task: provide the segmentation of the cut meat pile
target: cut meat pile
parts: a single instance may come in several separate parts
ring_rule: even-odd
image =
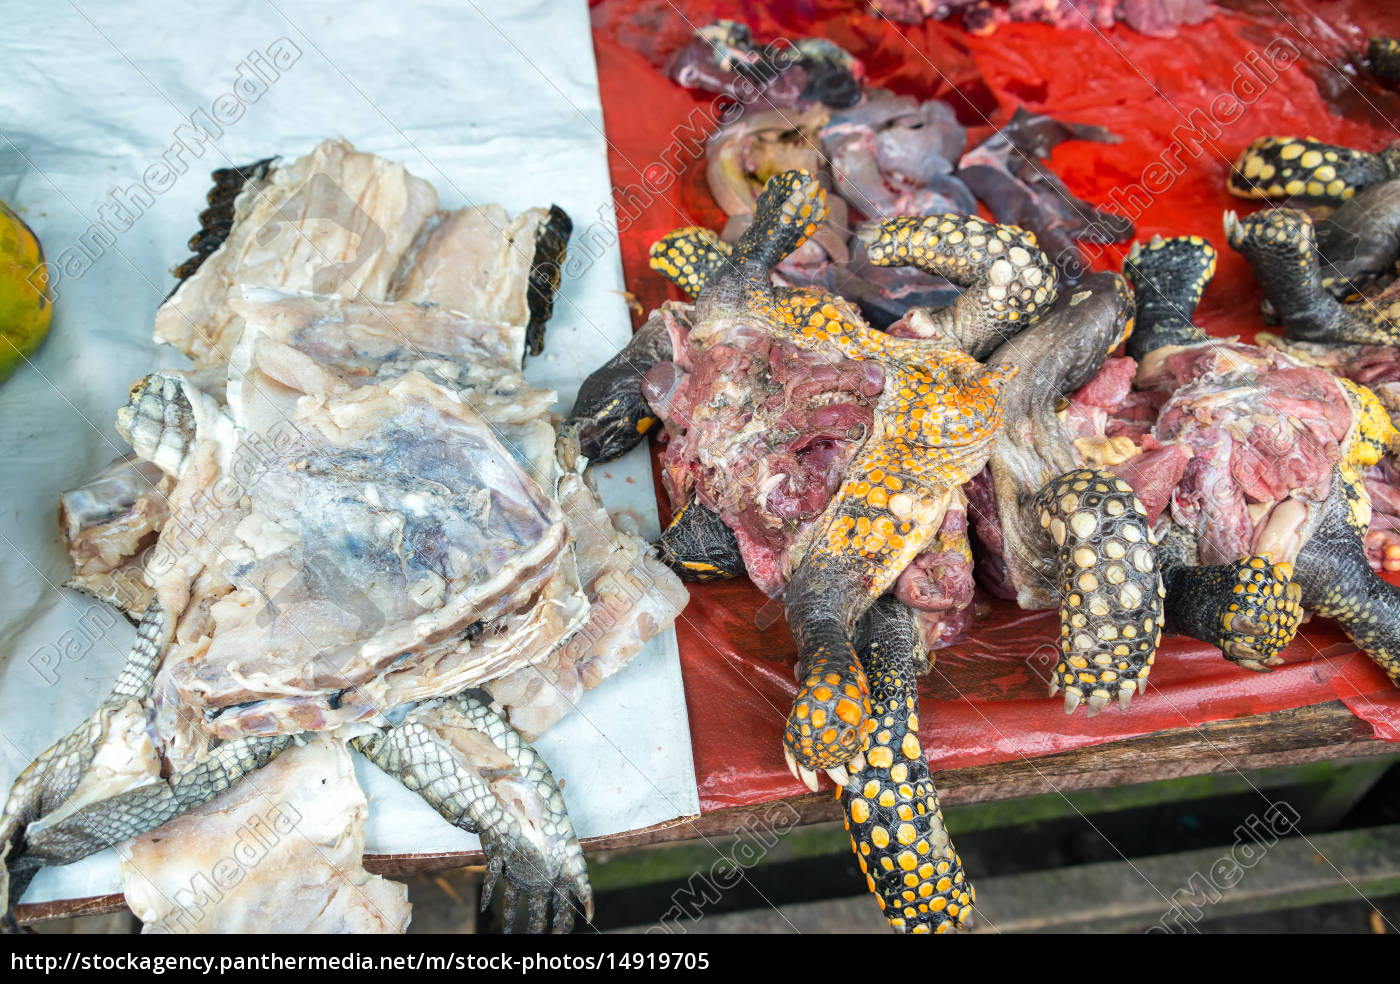
[[[145,609],[151,589],[175,625],[155,686],[156,727],[167,764],[175,769],[202,758],[215,743],[240,736],[342,730],[316,763],[360,809],[335,813],[333,839],[358,859],[364,803],[351,771],[324,758],[346,755],[340,740],[392,708],[487,686],[527,737],[541,733],[673,622],[688,598],[682,586],[635,535],[617,530],[587,479],[573,438],[557,436],[549,413],[556,394],[528,384],[520,370],[528,348],[538,348],[569,221],[558,209],[532,209],[512,219],[496,205],[440,212],[433,188],[395,164],[329,141],[294,163],[254,171],[235,202],[228,237],[161,307],[155,333],[190,357],[198,369],[150,376],[119,415],[118,427],[148,463],[118,462],[90,485],[64,496],[63,512],[78,585],[116,602],[132,615]],[[221,830],[257,805],[238,788],[171,826]],[[158,882],[176,876],[139,844],[129,852],[152,885],[127,879],[152,921],[164,918]],[[308,928],[361,925],[364,919],[401,929],[397,915],[340,912],[308,923]],[[308,764],[284,762],[274,775],[295,787]],[[339,894],[345,905],[362,907],[365,891]]]
[[[1294,535],[1306,513],[1298,511],[1304,500],[1324,501],[1355,416],[1345,391],[1330,373],[1302,363],[1279,350],[1216,340],[1206,344],[1160,349],[1138,366],[1131,358],[1110,359],[1091,382],[1074,394],[1061,418],[1085,461],[1109,467],[1135,487],[1153,522],[1165,512],[1173,522],[1195,534],[1201,564],[1228,564],[1243,556],[1268,552],[1289,561],[1301,545]]]
[[[1262,333],[1256,338],[1260,343],[1284,351],[1305,364],[1319,367],[1367,387],[1376,395],[1395,423],[1400,427],[1400,349],[1390,346],[1366,345],[1324,345],[1302,342],[1287,342],[1273,335]],[[1375,571],[1400,572],[1400,473],[1388,455],[1381,463],[1364,470],[1363,477],[1371,499],[1372,517],[1365,543],[1368,559]]]
[[[1001,24],[1019,21],[1042,21],[1058,27],[1077,29],[1109,29],[1119,20],[1141,33],[1157,37],[1176,37],[1180,25],[1202,23],[1213,15],[1214,7],[1211,0],[1009,0],[1004,4],[995,4],[982,0],[873,0],[874,5],[885,17],[905,23],[918,23],[929,18],[941,20],[958,13],[966,30],[978,34],[992,34]]]
[[[694,494],[735,532],[750,580],[771,596],[780,592],[815,520],[820,517],[838,488],[844,472],[870,432],[876,398],[883,388],[883,370],[877,362],[830,358],[825,354],[805,351],[739,321],[706,325],[713,330],[703,345],[693,343],[686,305],[669,305],[660,311],[672,335],[673,361],[656,364],[643,383],[651,406],[661,415],[671,439],[662,457],[663,480],[674,507],[679,508]]]
[[[864,65],[827,39],[809,38],[758,45],[744,24],[722,20],[696,30],[694,39],[671,55],[666,72],[677,84],[730,96],[738,102],[706,146],[706,180],[714,199],[729,217],[721,239],[734,244],[752,222],[755,201],[769,177],[797,167],[816,175],[827,190],[831,213],[815,235],[780,262],[773,273],[776,284],[817,287],[855,302],[871,325],[884,329],[914,306],[943,308],[955,301],[959,291],[944,278],[910,267],[877,267],[870,263],[862,241],[852,233],[859,222],[903,215],[976,214],[980,198],[998,222],[1018,225],[1035,234],[1067,282],[1077,281],[1089,267],[1076,242],[1121,242],[1133,237],[1132,223],[1077,199],[1044,162],[1058,144],[1071,139],[1116,143],[1119,138],[1102,127],[1065,123],[1021,110],[987,140],[971,149],[951,103],[937,99],[921,100],[862,84]]]

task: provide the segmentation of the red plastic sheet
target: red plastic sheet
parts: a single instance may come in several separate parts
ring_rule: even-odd
[[[647,268],[646,250],[658,236],[682,224],[722,227],[724,218],[704,187],[703,139],[714,129],[710,96],[688,92],[666,79],[659,66],[697,27],[723,16],[748,23],[758,39],[828,36],[864,61],[871,83],[919,97],[948,97],[976,142],[1019,106],[1072,121],[1105,125],[1124,138],[1116,145],[1065,143],[1049,163],[1077,196],[1135,218],[1139,238],[1197,233],[1223,247],[1221,212],[1258,207],[1227,195],[1224,180],[1239,151],[1259,135],[1294,133],[1374,150],[1399,137],[1400,97],[1345,68],[1371,35],[1400,35],[1400,10],[1387,0],[1241,3],[1172,40],[1152,39],[1123,28],[1105,32],[1016,23],[980,39],[946,23],[900,26],[869,15],[863,2],[701,3],[694,0],[603,0],[593,6],[594,33],[627,282],[643,310],[677,294]],[[1032,612],[978,596],[978,617],[967,641],[938,653],[935,667],[922,684],[922,742],[936,770],[1032,757],[1174,728],[1341,699],[1383,738],[1400,741],[1400,692],[1327,621],[1310,622],[1271,675],[1252,674],[1226,662],[1215,648],[1176,636],[1165,638],[1147,690],[1125,714],[1113,706],[1094,718],[1064,715],[1061,700],[1046,697],[1058,630],[1055,612]],[[752,803],[804,791],[786,771],[779,751],[782,725],[794,693],[794,646],[780,610],[745,581],[695,587],[678,629],[702,810]],[[1225,247],[1197,321],[1217,336],[1255,335],[1259,294],[1245,262]],[[1123,247],[1088,247],[1094,268],[1119,269]]]

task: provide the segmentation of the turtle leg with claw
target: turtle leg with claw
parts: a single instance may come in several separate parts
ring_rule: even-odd
[[[979,469],[1001,419],[1000,392],[1015,371],[1002,365],[988,370],[969,359],[955,368],[951,360],[935,378],[895,367],[886,384],[911,405],[899,404],[876,418],[877,436],[864,448],[830,506],[822,528],[789,583],[786,594],[787,617],[801,655],[801,683],[785,732],[785,749],[802,770],[828,769],[837,782],[845,779],[834,767],[851,760],[871,728],[868,682],[853,649],[851,630],[872,602],[892,587],[896,579],[936,536],[952,496]],[[957,389],[962,394],[952,406],[936,403]],[[816,779],[809,770],[800,775],[812,786]],[[935,397],[923,404],[921,392]]]
[[[1150,351],[1168,345],[1186,345],[1204,341],[1207,335],[1193,324],[1193,314],[1215,272],[1217,257],[1215,249],[1200,236],[1165,239],[1155,237],[1145,245],[1135,244],[1123,263],[1123,273],[1134,288],[1136,325],[1126,342],[1126,354],[1139,361]]]
[[[36,758],[16,779],[0,817],[0,900],[7,930],[16,928],[10,910],[41,866],[66,864],[154,828],[213,797],[242,776],[269,762],[290,740],[283,737],[243,739],[218,746],[205,759],[181,772],[94,802],[80,803],[83,783],[100,751],[110,742],[119,742],[130,728],[144,729],[150,713],[142,704],[149,698],[166,636],[168,618],[155,601],[147,608],[128,659],[110,694],[89,719]]]
[[[1128,483],[1100,469],[1083,469],[1064,474],[1046,484],[1031,503],[1039,526],[1054,543],[1060,604],[1061,658],[1051,685],[1052,694],[1064,688],[1067,713],[1072,713],[1083,700],[1091,717],[1116,697],[1125,710],[1135,692],[1144,690],[1162,631],[1164,589],[1144,508]]]
[[[1296,577],[1302,589],[1302,600],[1306,609],[1336,620],[1346,634],[1384,670],[1391,680],[1400,686],[1400,590],[1377,575],[1371,568],[1365,555],[1362,537],[1368,527],[1371,509],[1368,495],[1358,477],[1341,468],[1334,475],[1333,486],[1316,529],[1298,554]]]
[[[1270,556],[1247,556],[1229,564],[1198,566],[1195,542],[1177,527],[1169,527],[1157,549],[1166,594],[1165,615],[1172,630],[1219,646],[1227,658],[1251,670],[1265,671],[1282,662],[1278,654],[1293,638],[1303,617],[1298,586],[1292,582],[1292,564],[1274,562]],[[1217,257],[1215,249],[1200,236],[1155,238],[1143,246],[1135,246],[1124,263],[1124,274],[1134,286],[1137,325],[1127,342],[1128,353],[1140,361],[1158,348],[1202,342],[1207,336],[1193,325],[1193,315],[1214,273]]]
[[[554,907],[553,932],[566,933],[572,929],[576,899],[587,920],[592,918],[592,894],[583,855],[558,786],[545,762],[480,692],[469,691],[456,697],[420,704],[400,723],[381,732],[353,739],[350,743],[368,759],[422,797],[452,825],[481,836],[488,861],[482,908],[488,906],[496,881],[505,877],[505,930],[512,930],[519,896],[524,895],[528,910],[528,930],[535,934],[547,929],[551,901]]]
[[[1393,288],[1375,297],[1344,304],[1324,287],[1313,222],[1307,213],[1290,209],[1272,209],[1258,212],[1241,219],[1228,211],[1223,222],[1230,245],[1245,257],[1272,308],[1277,313],[1288,339],[1307,342],[1391,345],[1400,344],[1400,294]]]
[[[861,661],[869,680],[871,707],[875,726],[862,755],[848,764],[849,777],[839,793],[854,851],[870,888],[892,928],[907,933],[946,932],[964,924],[976,895],[946,829],[927,760],[918,741],[919,705],[916,679],[927,663],[910,610],[888,595],[875,602],[862,622],[858,645]]]
[[[1283,663],[1279,653],[1294,639],[1304,615],[1301,586],[1293,580],[1293,565],[1285,562],[1275,564],[1270,556],[1249,556],[1229,564],[1198,566],[1194,563],[1194,551],[1182,531],[1172,528],[1162,537],[1158,550],[1166,593],[1165,614],[1170,630],[1218,646],[1226,658],[1249,670],[1266,672]]]
[[[1228,178],[1228,189],[1234,195],[1245,198],[1305,198],[1320,202],[1342,203],[1349,200],[1364,188],[1400,175],[1400,157],[1391,147],[1376,154],[1306,138],[1270,136],[1257,139],[1241,153]]]

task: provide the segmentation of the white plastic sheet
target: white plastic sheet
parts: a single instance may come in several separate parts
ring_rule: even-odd
[[[526,369],[531,381],[557,390],[566,411],[584,374],[619,349],[630,334],[613,221],[601,112],[585,1],[312,4],[298,0],[190,5],[136,3],[113,7],[78,0],[77,5],[10,4],[7,21],[41,26],[0,36],[0,58],[9,80],[0,90],[0,193],[39,234],[55,272],[57,297],[53,330],[44,348],[0,389],[0,783],[6,790],[20,768],[91,711],[108,690],[132,638],[131,628],[90,599],[59,587],[70,573],[55,520],[56,499],[125,449],[112,424],[130,383],[155,367],[183,365],[180,355],[151,341],[152,320],[203,206],[210,170],[278,154],[294,158],[332,135],[395,161],[436,186],[444,207],[497,201],[512,211],[553,201],[574,217],[576,240],[615,244],[596,259],[570,262],[548,333],[546,353]],[[565,797],[581,837],[633,829],[699,812],[674,634],[668,631],[547,734],[537,746],[565,784]],[[478,840],[447,825],[417,797],[360,759],[356,768],[371,801],[367,853],[471,850]],[[110,851],[73,865],[41,871],[23,899],[32,902],[120,891],[115,858]],[[643,535],[655,536],[656,516],[648,460],[638,452],[608,467],[602,489],[607,506],[641,518]],[[191,136],[188,121],[198,111],[221,132],[205,143]]]

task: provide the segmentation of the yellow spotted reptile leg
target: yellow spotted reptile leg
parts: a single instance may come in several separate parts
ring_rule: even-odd
[[[1392,289],[1379,296],[1343,304],[1323,286],[1314,224],[1306,212],[1290,209],[1268,209],[1239,219],[1232,211],[1225,214],[1225,228],[1230,244],[1247,259],[1266,297],[1291,340],[1322,343],[1400,345],[1400,290]]]
[[[1064,688],[1066,713],[1071,713],[1084,701],[1091,716],[1116,697],[1125,710],[1134,693],[1144,690],[1162,631],[1164,588],[1144,508],[1128,484],[1101,469],[1080,469],[1048,481],[1031,504],[1040,527],[1049,537],[1056,553],[1057,587],[1060,596],[1061,656],[1052,684],[1052,693]]]
[[[1171,630],[1218,646],[1227,658],[1247,669],[1264,672],[1284,662],[1278,654],[1294,639],[1303,617],[1302,588],[1293,581],[1293,564],[1273,562],[1269,555],[1243,558],[1235,563],[1209,566],[1165,565],[1164,580],[1167,589],[1166,616]]]
[[[1312,138],[1270,136],[1257,139],[1240,155],[1227,179],[1230,193],[1243,198],[1303,198],[1320,202],[1340,203],[1349,200],[1361,189],[1396,176],[1395,162],[1391,153],[1376,154],[1321,142]]]
[[[679,287],[691,297],[696,297],[717,272],[730,262],[732,247],[722,241],[716,233],[705,228],[692,226],[678,229],[668,233],[652,245],[649,252],[649,266]]]
[[[880,266],[911,266],[942,277],[967,289],[951,307],[930,313],[933,337],[942,337],[975,358],[983,358],[1009,337],[1014,336],[1057,298],[1058,271],[1036,244],[1034,235],[1014,226],[993,224],[977,217],[949,213],[925,217],[903,217],[885,220],[860,232],[871,262]]]
[[[803,682],[788,721],[784,740],[789,754],[803,769],[830,769],[851,760],[869,726],[868,686],[855,658],[849,630],[875,599],[883,595],[938,531],[952,494],[984,466],[992,439],[1002,420],[1001,391],[1016,370],[1005,365],[987,369],[959,353],[947,352],[941,365],[928,369],[888,363],[876,432],[851,467],[830,508],[825,523],[787,587],[787,613],[803,663]],[[863,342],[833,320],[821,330],[840,333],[843,343],[855,347]],[[889,339],[889,355],[902,351],[908,340]],[[858,710],[851,702],[858,691],[863,701]]]
[[[802,659],[802,683],[788,720],[784,743],[790,756],[805,770],[834,769],[853,758],[871,727],[868,683],[856,657],[849,630],[874,599],[885,593],[936,532],[952,489],[926,485],[895,464],[903,453],[893,442],[878,440],[866,450],[839,491],[833,517],[793,575],[787,589],[787,613]]]
[[[875,725],[862,757],[847,765],[850,776],[840,796],[853,849],[870,888],[892,929],[907,933],[946,932],[964,924],[976,896],[945,825],[927,761],[918,739],[918,696],[915,664],[925,662],[910,611],[887,595],[872,607],[863,626],[860,655],[871,684],[872,711]]]

